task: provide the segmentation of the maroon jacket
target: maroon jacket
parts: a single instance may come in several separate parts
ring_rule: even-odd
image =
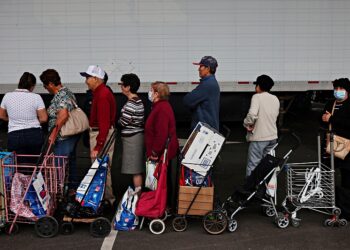
[[[153,104],[151,112],[147,119],[145,126],[145,137],[146,155],[148,159],[151,155],[160,157],[165,149],[167,138],[170,138],[170,142],[168,148],[168,158],[169,160],[175,157],[178,151],[179,146],[177,137],[176,132],[176,126],[174,114],[171,106],[167,100],[161,100]]]
[[[108,134],[110,128],[114,126],[116,119],[116,102],[114,96],[111,91],[107,88],[105,84],[100,84],[93,92],[93,98],[90,116],[89,123],[90,123],[90,127],[94,128],[98,128],[99,133],[96,139],[97,141],[96,145],[94,150],[100,151],[103,147],[106,141]]]

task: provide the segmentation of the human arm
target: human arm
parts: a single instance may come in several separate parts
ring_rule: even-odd
[[[135,111],[132,107],[130,101],[128,101],[124,106],[122,110],[121,115],[119,120],[119,124],[123,127],[125,127],[131,124],[132,124],[133,119],[132,118],[135,112]]]
[[[56,115],[57,115],[55,126],[52,130],[50,135],[49,137],[49,141],[50,143],[54,142],[61,128],[67,121],[69,117],[69,114],[68,109],[64,108],[57,111]]]
[[[6,121],[8,121],[8,117],[6,109],[2,108],[0,108],[0,119]]]
[[[206,99],[210,93],[209,89],[205,86],[204,85],[206,84],[200,84],[193,90],[185,95],[183,102],[185,106],[191,109],[193,109]]]
[[[250,132],[254,129],[254,125],[257,119],[258,119],[259,107],[259,103],[256,95],[253,95],[248,113],[243,122],[243,126],[247,129],[248,132]]]
[[[44,123],[46,123],[48,119],[48,115],[46,109],[45,108],[37,110],[37,115],[38,119],[41,124]]]
[[[96,146],[93,148],[91,148],[90,155],[92,159],[96,158],[98,154],[102,149],[107,139],[108,134],[111,127],[112,121],[111,122],[112,116],[111,112],[112,112],[111,106],[110,99],[108,99],[108,96],[102,96],[97,100],[96,101],[96,114],[98,130],[98,134],[96,138]]]

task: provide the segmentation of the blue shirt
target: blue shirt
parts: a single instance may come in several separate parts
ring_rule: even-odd
[[[194,128],[198,122],[202,122],[206,123],[217,130],[219,130],[219,119],[220,97],[220,90],[219,85],[214,75],[210,75],[200,80],[200,84],[192,91],[186,94],[184,98],[184,105],[189,108],[192,112],[192,119],[191,128]]]

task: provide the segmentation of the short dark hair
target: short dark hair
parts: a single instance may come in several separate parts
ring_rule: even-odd
[[[273,80],[270,76],[266,75],[260,75],[254,83],[255,84],[260,87],[261,90],[267,92],[269,92],[274,85],[274,81]]]
[[[24,72],[19,81],[18,88],[19,89],[25,89],[29,90],[36,85],[36,78],[33,74],[28,72]]]
[[[50,82],[54,84],[56,86],[61,85],[61,80],[59,75],[57,71],[53,69],[47,69],[40,75],[40,79],[43,83],[44,85],[48,85]]]
[[[105,75],[103,80],[104,84],[107,84],[109,78],[107,73],[105,71]]]
[[[138,90],[140,86],[140,81],[139,77],[135,74],[131,73],[127,74],[122,75],[121,80],[123,84],[123,86],[130,86],[130,92],[134,94],[137,93]]]
[[[344,88],[349,94],[350,92],[350,82],[348,78],[338,78],[340,79],[335,79],[333,82],[333,87],[335,88],[339,87]]]
[[[214,75],[216,72],[216,68],[209,67],[210,73],[210,74]]]

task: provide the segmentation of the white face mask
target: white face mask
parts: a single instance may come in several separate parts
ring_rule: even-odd
[[[149,89],[148,96],[149,101],[153,102],[153,92],[150,90]]]

